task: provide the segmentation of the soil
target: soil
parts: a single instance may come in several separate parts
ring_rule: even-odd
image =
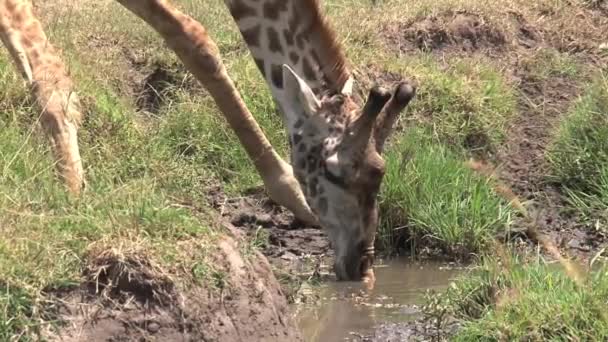
[[[235,238],[226,236],[220,240],[213,264],[224,276],[217,279],[214,286],[193,284],[179,287],[172,281],[172,277],[150,262],[145,255],[119,255],[107,251],[90,257],[83,275],[84,281],[81,286],[69,289],[52,289],[48,291],[49,304],[47,308],[51,319],[60,322],[55,329],[47,331],[45,338],[52,341],[255,341],[300,341],[301,337],[291,318],[287,301],[266,259],[257,252],[247,258],[242,258],[238,245],[243,242],[235,228],[228,226],[228,230]]]
[[[385,31],[386,37],[390,44],[397,47],[404,52],[419,50],[427,52],[433,51],[454,52],[472,52],[480,50],[490,51],[495,50],[499,51],[504,49],[506,44],[506,38],[502,31],[497,29],[480,16],[473,13],[448,11],[439,15],[420,18],[416,18],[411,21],[387,27]]]
[[[159,62],[151,63],[142,61],[131,55],[129,60],[132,65],[131,70],[137,70],[132,75],[132,90],[137,110],[156,115],[161,111],[163,106],[168,104],[177,99],[178,91],[196,92],[204,96],[205,90],[192,75],[185,68],[181,63],[176,63],[171,65]]]
[[[253,241],[257,241],[258,246],[271,263],[283,272],[301,274],[308,273],[321,263],[331,258],[333,254],[327,234],[319,227],[308,226],[297,220],[292,213],[277,205],[264,194],[263,189],[252,189],[246,197],[227,198],[219,186],[209,192],[209,200],[213,207],[219,211],[221,216],[232,225],[241,230]],[[301,262],[305,259],[312,260],[312,264],[307,269]]]
[[[509,185],[516,195],[523,201],[530,201],[528,208],[534,218],[536,227],[541,232],[550,236],[555,243],[578,257],[587,258],[591,256],[590,252],[596,251],[606,242],[605,238],[583,224],[577,216],[567,212],[567,205],[557,185],[548,183],[545,178],[549,171],[545,158],[546,148],[558,123],[571,104],[581,93],[581,86],[576,81],[566,77],[556,76],[540,79],[528,75],[525,68],[516,68],[515,77],[519,79],[519,89],[521,94],[519,102],[520,114],[511,124],[507,135],[507,139],[497,158],[500,163],[500,178]],[[515,225],[528,225],[521,218]]]

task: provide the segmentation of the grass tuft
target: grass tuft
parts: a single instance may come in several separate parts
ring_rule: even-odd
[[[605,316],[605,299],[608,295],[608,273],[604,265],[589,274],[581,287],[557,265],[536,261],[527,263],[510,256],[510,260],[499,261],[493,258],[486,258],[478,268],[455,281],[446,292],[439,295],[432,294],[425,309],[431,317],[439,317],[438,312],[445,318],[446,312],[463,324],[451,341],[487,341],[510,340],[542,341],[553,340],[574,340],[599,341],[608,339],[608,322]]]
[[[599,218],[603,221],[599,224],[606,228],[608,216],[608,163],[608,77],[603,73],[583,97],[575,104],[570,112],[561,124],[547,155],[552,171],[549,179],[560,186],[569,199],[573,207],[588,219]]]
[[[395,237],[404,228],[415,241],[421,239],[438,245],[449,254],[461,255],[465,253],[473,253],[483,250],[496,233],[507,228],[510,221],[511,209],[495,192],[489,181],[478,177],[464,165],[459,154],[443,145],[434,142],[426,131],[412,129],[395,142],[387,154],[387,168],[381,198],[382,221],[379,233],[380,242],[386,247],[393,246]]]

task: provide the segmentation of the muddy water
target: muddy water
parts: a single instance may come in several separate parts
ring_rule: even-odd
[[[424,301],[424,292],[428,289],[440,290],[448,286],[450,281],[464,270],[437,263],[415,263],[405,259],[384,260],[375,267],[376,283],[372,290],[364,290],[360,284],[330,282],[309,289],[317,300],[312,303],[299,304],[296,309],[296,319],[306,341],[312,342],[339,341],[357,341],[359,337],[373,332],[376,326],[386,323],[396,323],[413,320],[420,316],[420,306]]]

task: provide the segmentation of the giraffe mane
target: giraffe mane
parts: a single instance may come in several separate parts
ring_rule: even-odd
[[[319,59],[318,64],[319,70],[328,82],[328,85],[333,91],[340,92],[345,84],[351,76],[347,59],[337,38],[335,31],[331,29],[331,25],[322,12],[321,7],[320,0],[298,0],[310,13],[308,32],[311,38],[311,43]]]

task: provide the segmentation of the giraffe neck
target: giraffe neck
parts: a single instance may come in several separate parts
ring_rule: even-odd
[[[228,7],[257,65],[264,77],[275,100],[282,110],[288,105],[284,102],[282,64],[289,65],[313,90],[316,94],[341,92],[343,87],[351,81],[345,58],[333,32],[320,12],[319,0],[224,0]]]

